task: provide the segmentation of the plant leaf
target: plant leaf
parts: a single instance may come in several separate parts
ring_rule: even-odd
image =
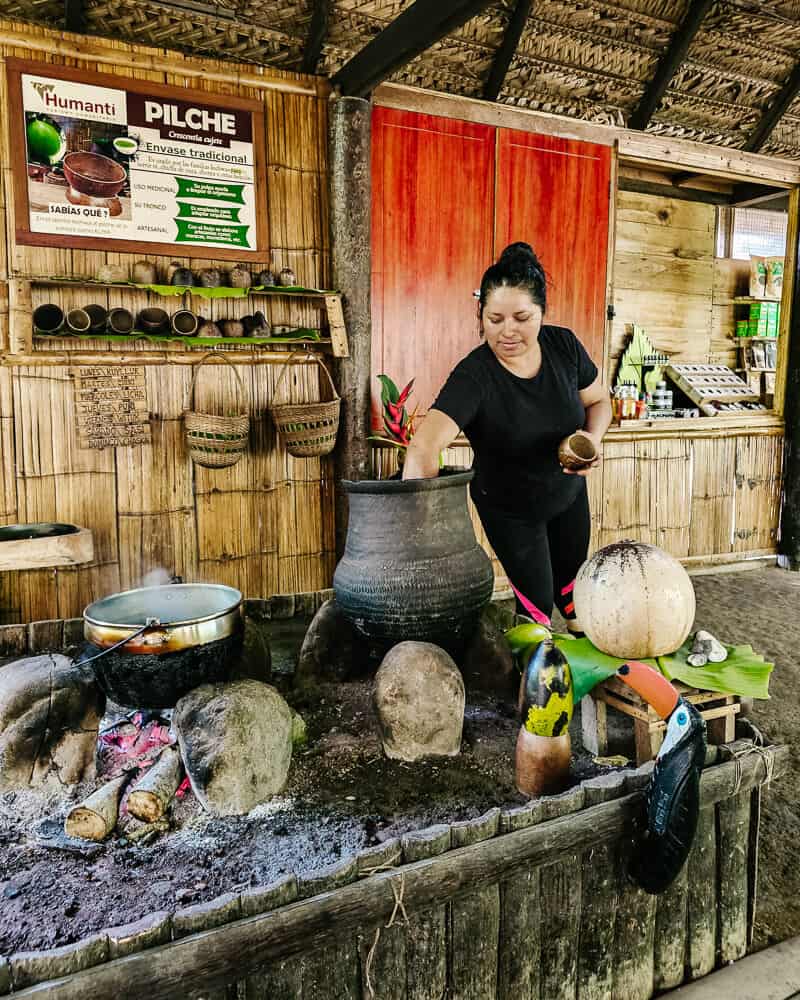
[[[415,381],[415,378],[412,378],[410,382],[406,385],[399,395],[399,402],[404,403],[408,398]]]
[[[691,637],[676,653],[658,658],[658,663],[665,676],[671,680],[678,680],[693,687],[728,694],[759,699],[769,699],[769,679],[775,665],[764,660],[763,656],[754,652],[750,645],[729,646],[724,644],[729,657],[721,663],[709,663],[703,667],[692,667],[685,659],[691,651],[692,641]]]
[[[551,631],[544,625],[537,623],[522,623],[505,632],[505,637],[511,649],[515,653],[538,643],[551,636]]]
[[[578,639],[560,638],[554,637],[554,644],[565,656],[572,672],[574,697],[576,703],[599,683],[614,675],[630,658],[624,659],[611,656],[600,651],[586,638]],[[657,669],[656,660],[641,660],[637,662],[644,662]]]
[[[377,376],[382,386],[381,398],[384,405],[388,400],[397,405],[399,399],[399,392],[396,385],[390,377],[384,374]]]

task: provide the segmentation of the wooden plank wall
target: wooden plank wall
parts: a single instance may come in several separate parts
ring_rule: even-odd
[[[0,574],[0,620],[4,623],[80,615],[87,601],[146,582],[153,571],[234,585],[250,598],[318,590],[329,585],[335,561],[333,531],[333,472],[331,459],[293,459],[280,445],[267,412],[281,366],[249,363],[250,349],[227,348],[245,385],[251,416],[251,439],[247,455],[233,468],[213,471],[193,466],[183,445],[181,416],[193,371],[180,344],[165,344],[165,363],[146,367],[152,434],[151,445],[95,451],[77,448],[70,367],[50,364],[38,341],[42,364],[0,368],[0,524],[22,521],[72,521],[94,530],[95,563],[81,568]],[[169,52],[170,73],[119,66],[118,75],[257,99],[264,104],[267,154],[266,173],[269,254],[251,268],[292,266],[303,285],[326,288],[330,281],[327,191],[327,94],[309,78],[270,70],[276,80],[312,82],[311,94],[284,93],[180,73],[199,62]],[[0,46],[1,159],[0,210],[0,351],[9,349],[7,275],[94,275],[104,262],[130,263],[134,256],[17,246],[14,241],[11,163],[15,152],[9,148],[4,62],[7,57],[33,58],[23,47]],[[138,310],[148,304],[146,293],[133,290],[34,288],[32,306],[50,300],[65,307],[93,302]],[[197,405],[229,407],[238,394],[232,368],[218,363],[204,367],[197,381]],[[258,303],[273,323],[320,326],[318,306],[278,297]],[[316,367],[295,367],[281,390],[281,401],[320,398]],[[194,300],[193,306],[212,319],[249,311],[235,300]],[[134,54],[163,60],[164,53],[93,38],[92,52]],[[132,358],[154,345],[97,344],[98,362],[123,351]],[[49,53],[41,61],[110,73],[110,66]],[[60,36],[35,27],[0,21],[0,29],[52,39]],[[201,68],[219,74],[253,69],[209,60]],[[75,350],[75,345],[63,339],[46,345],[52,350]],[[190,267],[212,266],[213,261],[181,258]],[[169,258],[149,257],[164,269]]]
[[[666,352],[677,362],[720,363],[736,367],[737,361],[734,339],[735,317],[744,318],[746,313],[735,313],[732,296],[748,292],[749,262],[715,258],[715,206],[623,191],[617,195],[616,244],[613,272],[615,317],[612,325],[609,376],[613,380],[620,356],[628,341],[632,323],[644,328],[656,348]]]

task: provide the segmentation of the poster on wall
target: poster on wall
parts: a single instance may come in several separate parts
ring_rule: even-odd
[[[184,89],[37,64],[9,61],[10,112],[16,149],[25,150],[15,177],[17,242],[36,245],[178,254],[182,256],[238,259],[264,249],[258,170],[263,168],[263,114],[258,103]]]

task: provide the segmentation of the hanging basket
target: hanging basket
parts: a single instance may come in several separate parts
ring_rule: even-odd
[[[338,395],[328,370],[320,358],[314,357],[324,372],[330,386],[333,397],[332,401],[311,402],[295,404],[272,405],[270,409],[277,429],[289,454],[298,457],[325,456],[333,450],[338,430],[341,399]],[[276,395],[286,372],[296,354],[294,352],[283,367],[275,388]]]
[[[243,403],[240,405],[243,412],[234,416],[223,416],[198,412],[193,409],[195,384],[201,365],[211,357],[219,358],[231,365],[238,383],[241,397],[245,396],[244,384],[234,364],[222,353],[210,352],[201,358],[195,366],[184,415],[185,435],[190,456],[196,464],[209,468],[222,468],[232,466],[239,461],[247,448],[249,427],[249,416]]]

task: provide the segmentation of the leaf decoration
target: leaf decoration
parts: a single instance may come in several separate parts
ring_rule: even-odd
[[[702,667],[693,667],[685,659],[691,651],[691,637],[676,653],[658,658],[659,666],[666,677],[699,689],[758,699],[769,699],[769,681],[774,665],[755,652],[749,644],[734,646],[725,645],[729,657],[721,663],[710,663]]]

